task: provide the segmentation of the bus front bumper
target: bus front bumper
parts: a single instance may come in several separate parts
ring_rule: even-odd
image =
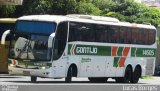
[[[9,74],[12,75],[16,75],[27,76],[31,76],[44,77],[52,77],[51,73],[51,69],[30,69],[18,68],[10,66],[9,67]]]

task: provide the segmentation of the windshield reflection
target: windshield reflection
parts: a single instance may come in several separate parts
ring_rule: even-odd
[[[10,56],[11,58],[22,59],[27,59],[39,61],[46,60],[50,60],[51,56],[51,52],[49,47],[48,49],[48,40],[49,36],[41,35],[29,34],[31,35],[27,34],[18,34],[14,36],[14,38],[11,43]]]

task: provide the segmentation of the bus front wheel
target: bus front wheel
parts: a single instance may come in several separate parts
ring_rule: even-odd
[[[73,71],[72,67],[69,67],[66,78],[65,77],[65,82],[70,83],[72,81]]]
[[[31,82],[34,83],[37,81],[37,77],[35,76],[31,76]]]

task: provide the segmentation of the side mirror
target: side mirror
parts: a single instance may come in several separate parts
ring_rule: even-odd
[[[49,36],[48,43],[48,48],[51,48],[53,43],[53,40],[55,36],[55,33],[53,33]]]
[[[2,44],[4,45],[6,40],[7,35],[10,34],[11,30],[7,30],[2,34],[1,43]]]

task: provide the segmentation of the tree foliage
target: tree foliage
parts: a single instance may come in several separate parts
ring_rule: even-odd
[[[83,14],[96,15],[100,15],[101,11],[101,10],[90,2],[86,2],[82,1],[78,3],[78,7],[77,10],[79,14]]]
[[[1,6],[0,7],[0,17],[5,17],[3,18],[9,17],[13,15],[15,11],[15,6],[5,5]]]
[[[147,22],[157,26],[160,24],[160,9],[146,6],[146,5],[138,3],[133,0],[23,0],[23,5],[21,6],[0,6],[0,17],[19,17],[24,15],[41,14],[58,14],[62,15],[78,13],[79,14],[100,15],[103,16],[108,16],[117,18],[122,21],[133,22],[140,23]]]
[[[102,15],[105,16],[109,16],[117,18],[122,21],[132,22],[141,23],[148,22],[146,23],[151,23],[151,24],[156,26],[157,27],[160,23],[160,9],[146,6],[146,5],[135,2],[133,1],[135,0],[122,0],[118,1],[118,0],[117,1],[115,5],[110,7],[110,11],[106,12],[107,13]]]
[[[52,7],[52,3],[51,0],[23,0],[23,5],[22,6],[18,6],[17,5],[15,14],[19,14],[17,16],[25,15],[36,14],[45,14],[50,13],[51,14]]]

